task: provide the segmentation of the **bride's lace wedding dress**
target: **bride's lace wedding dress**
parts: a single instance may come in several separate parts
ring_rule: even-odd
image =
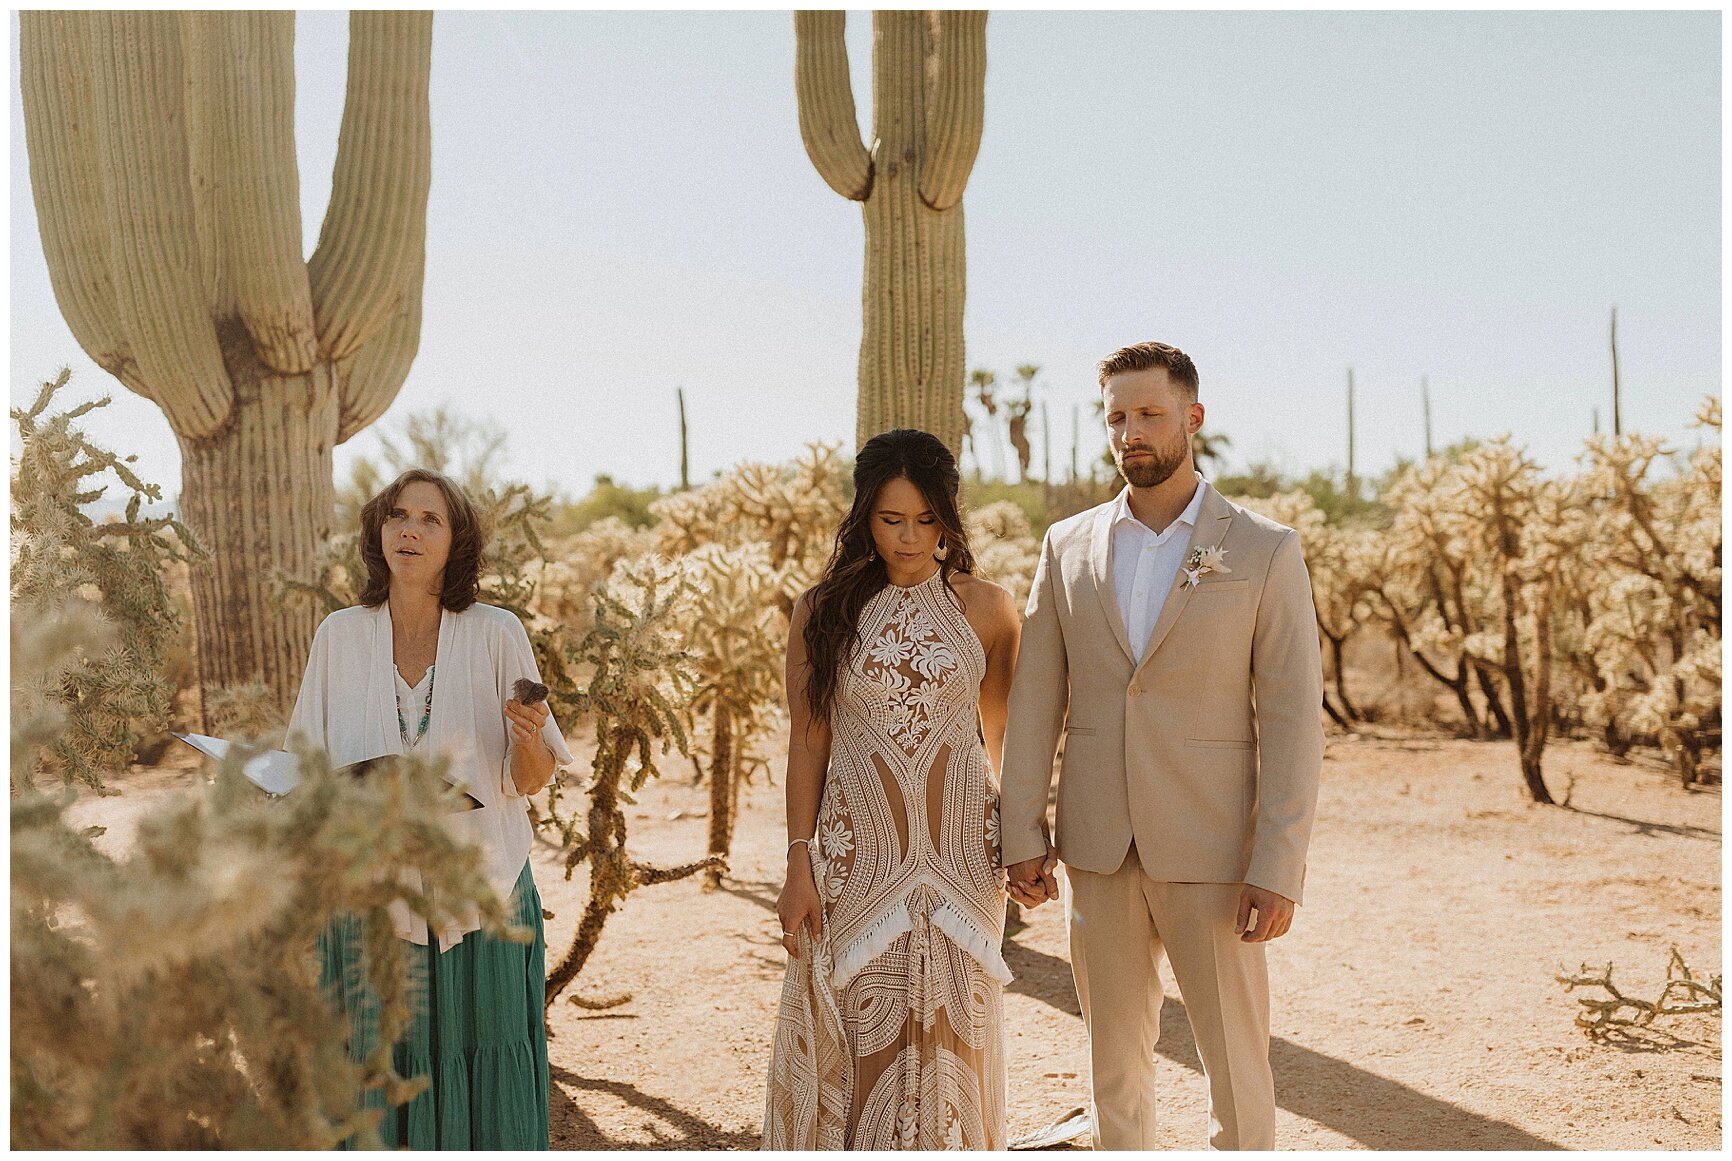
[[[937,573],[917,586],[887,586],[862,610],[859,644],[840,677],[832,719],[832,752],[810,856],[826,915],[825,931],[815,944],[800,933],[801,954],[789,962],[774,1042],[764,1135],[766,1149],[997,1149],[1005,1147],[1006,1064],[1001,1027],[1002,988],[1012,977],[1000,954],[1005,905],[999,861],[998,790],[979,737],[977,706],[987,658],[957,599]]]

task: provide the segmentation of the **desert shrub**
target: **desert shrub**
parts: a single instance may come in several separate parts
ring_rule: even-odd
[[[636,488],[616,482],[610,475],[603,473],[595,477],[591,491],[580,499],[555,502],[550,536],[561,538],[579,534],[600,521],[616,520],[630,527],[642,528],[652,524],[651,504],[663,495],[659,487]]]
[[[1262,497],[1234,497],[1239,504],[1297,530],[1309,574],[1319,631],[1328,647],[1330,678],[1334,696],[1325,692],[1324,709],[1344,729],[1370,718],[1348,692],[1345,659],[1346,644],[1370,622],[1373,612],[1370,594],[1378,561],[1376,547],[1380,533],[1362,523],[1331,523],[1309,492],[1295,489]]]
[[[592,522],[579,533],[548,544],[546,558],[533,565],[535,596],[531,606],[536,626],[551,630],[559,627],[570,641],[580,640],[593,625],[592,590],[610,576],[617,562],[650,553],[657,539],[653,530],[632,526],[612,516]]]

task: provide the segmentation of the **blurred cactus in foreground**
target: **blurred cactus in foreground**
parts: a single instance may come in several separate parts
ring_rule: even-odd
[[[15,657],[18,631],[65,614],[103,624],[110,630],[101,641],[63,652],[54,666],[33,671],[14,666],[13,717],[52,701],[65,715],[64,727],[15,757],[10,774],[13,793],[31,786],[39,776],[104,789],[106,779],[126,770],[141,740],[168,728],[175,690],[165,676],[167,656],[183,624],[165,580],[172,564],[204,557],[195,539],[174,516],[141,517],[142,502],[161,500],[161,489],[138,478],[124,458],[90,443],[75,421],[110,402],[106,397],[52,413],[48,409],[71,375],[64,369],[52,382],[45,382],[30,408],[10,410],[21,449],[13,464],[10,575]],[[85,510],[106,494],[112,476],[130,493],[123,518],[97,523]]]
[[[861,142],[844,38],[845,14],[839,10],[796,12],[796,89],[801,135],[809,157],[823,180],[839,195],[862,203],[864,226],[863,333],[859,360],[856,447],[882,431],[909,426],[933,433],[960,457],[964,430],[964,313],[966,270],[962,197],[979,148],[984,121],[985,11],[874,11],[873,20],[871,149]]]
[[[489,932],[508,934],[504,907],[481,873],[480,852],[456,845],[443,826],[451,805],[441,777],[419,764],[362,779],[334,775],[319,756],[306,756],[302,784],[285,799],[269,800],[240,774],[234,759],[218,767],[213,783],[176,794],[144,816],[124,851],[67,818],[72,796],[16,795],[11,815],[11,1145],[23,1149],[325,1149],[352,1135],[376,1145],[380,1110],[363,1108],[364,1092],[402,1104],[427,1084],[393,1072],[390,1047],[409,1025],[412,978],[385,909],[399,899],[437,925],[475,907]],[[333,999],[319,991],[315,937],[338,915],[356,915],[368,933],[364,980],[380,1001],[379,1046],[361,1061],[349,1060],[350,1029]],[[88,620],[72,614],[13,621],[14,681],[64,668],[68,650],[99,647]],[[63,729],[64,711],[49,702],[22,708],[13,704],[13,760]],[[422,887],[412,893],[398,879],[407,868],[420,872]]]
[[[192,574],[200,683],[205,692],[262,680],[285,709],[298,687],[316,621],[310,610],[271,607],[277,576],[305,577],[332,528],[332,450],[384,414],[407,374],[419,342],[431,149],[428,95],[433,20],[428,12],[368,12],[351,16],[347,88],[329,204],[313,257],[304,259],[300,182],[294,144],[294,12],[33,11],[21,14],[19,49],[25,143],[43,251],[59,307],[81,348],[125,386],[160,407],[180,442],[184,517],[214,558]]]

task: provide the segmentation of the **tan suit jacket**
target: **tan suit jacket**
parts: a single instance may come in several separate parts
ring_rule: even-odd
[[[1133,839],[1147,876],[1166,882],[1246,882],[1300,901],[1323,750],[1321,662],[1311,588],[1296,532],[1226,500],[1205,481],[1205,497],[1188,548],[1222,546],[1230,573],[1212,572],[1187,590],[1182,570],[1154,626],[1140,665],[1135,662],[1113,587],[1111,502],[1059,522],[1048,529],[1030,596],[1010,703],[1001,793],[1003,861],[1007,865],[1042,855],[1054,755],[1061,732],[1065,742],[1057,795],[1056,846],[1064,863],[1106,875],[1120,868]]]

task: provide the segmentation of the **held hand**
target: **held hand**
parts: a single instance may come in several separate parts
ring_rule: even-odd
[[[1240,892],[1235,929],[1240,935],[1243,942],[1254,943],[1268,942],[1286,933],[1290,928],[1295,908],[1294,902],[1274,892],[1245,883]],[[1253,911],[1257,914],[1254,924],[1250,917]]]
[[[777,904],[777,914],[781,927],[781,944],[790,956],[798,955],[796,936],[802,924],[806,924],[813,939],[818,938],[823,928],[823,910],[810,862],[803,845],[791,852],[788,874]]]
[[[513,697],[503,704],[512,739],[519,745],[525,744],[538,736],[550,713],[545,702],[525,706]]]
[[[1018,903],[1027,907],[1036,907],[1050,899],[1060,898],[1056,872],[1058,861],[1056,849],[1049,842],[1046,855],[1013,864],[1007,868],[1009,894]]]

